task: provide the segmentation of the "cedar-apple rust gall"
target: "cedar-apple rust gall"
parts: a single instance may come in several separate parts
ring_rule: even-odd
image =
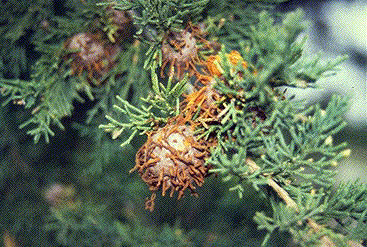
[[[86,72],[89,79],[98,86],[101,82],[99,79],[104,75],[114,66],[116,61],[117,55],[120,51],[120,49],[116,44],[112,44],[107,40],[102,39],[100,34],[84,33],[78,33],[73,36],[67,40],[64,45],[64,49],[71,52],[67,54],[64,58],[66,61],[71,60],[70,64],[72,71],[72,73],[81,76],[83,72]]]
[[[213,137],[205,138],[199,138],[193,132],[200,127],[206,127],[219,119],[218,117],[220,110],[215,103],[220,99],[219,93],[209,85],[207,85],[186,96],[180,106],[180,114],[170,119],[165,126],[154,131],[147,133],[148,137],[146,142],[137,153],[136,158],[136,165],[130,172],[137,170],[141,176],[142,180],[146,183],[151,191],[153,191],[151,198],[146,201],[145,208],[153,212],[156,195],[155,191],[161,189],[163,197],[169,191],[171,198],[177,190],[179,200],[183,197],[185,190],[189,190],[193,196],[197,196],[196,188],[202,186],[204,182],[204,178],[208,176],[208,171],[212,166],[205,164],[210,155],[210,148],[216,145],[218,141]]]
[[[168,73],[169,77],[174,76],[177,78],[182,78],[183,74],[187,72],[191,75],[198,74],[197,66],[203,65],[204,61],[201,53],[205,51],[206,52],[214,52],[214,45],[208,41],[204,37],[205,35],[199,26],[193,25],[190,22],[187,27],[183,31],[179,32],[172,31],[168,32],[162,41],[162,48],[161,46],[162,57],[161,76],[164,77],[164,72],[167,65],[169,65]]]
[[[160,191],[164,197],[168,192],[171,198],[177,192],[178,199],[182,198],[186,190],[190,191],[192,195],[197,196],[196,189],[204,184],[204,179],[208,176],[211,165],[206,163],[210,155],[211,148],[216,146],[218,142],[215,132],[203,138],[200,131],[209,129],[212,124],[216,125],[220,124],[220,120],[225,116],[225,106],[221,103],[227,96],[222,94],[213,87],[216,80],[212,77],[222,77],[222,62],[219,56],[210,56],[206,62],[207,70],[209,74],[205,76],[198,77],[199,83],[194,86],[194,91],[188,95],[184,95],[184,99],[179,106],[179,115],[171,118],[167,121],[166,125],[162,127],[158,127],[147,133],[147,141],[138,151],[136,155],[136,164],[130,172],[137,171],[140,175],[142,179],[148,186],[149,190],[153,192],[150,198],[146,200],[145,207],[147,210],[154,211],[156,192]],[[226,55],[230,65],[234,67],[240,64],[244,69],[248,69],[248,64],[236,50]],[[259,108],[253,107],[247,110],[253,113],[251,120],[259,118],[263,121],[266,117]],[[190,39],[191,35],[187,30],[180,34],[180,37]],[[181,50],[181,43],[175,43]],[[171,66],[178,65],[176,60]],[[167,64],[163,63],[163,67]]]
[[[154,207],[154,200],[156,196],[155,191],[161,189],[163,197],[168,190],[171,198],[177,190],[179,199],[183,196],[186,189],[190,190],[192,195],[197,196],[196,190],[197,186],[202,186],[204,182],[204,178],[208,175],[209,166],[204,165],[206,160],[209,156],[209,151],[210,145],[203,140],[199,140],[195,138],[192,127],[188,125],[180,118],[174,118],[164,127],[152,132],[148,133],[148,138],[146,143],[141,147],[136,156],[136,165],[130,172],[137,170],[141,176],[142,180],[146,183],[151,191],[153,191],[151,198],[146,201],[146,209],[153,211]]]

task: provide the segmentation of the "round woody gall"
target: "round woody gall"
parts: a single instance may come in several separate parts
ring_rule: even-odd
[[[197,140],[194,135],[192,127],[186,125],[184,121],[180,121],[180,118],[173,118],[166,126],[148,134],[148,140],[140,149],[137,153],[136,158],[136,165],[130,172],[137,170],[141,176],[143,181],[148,185],[151,191],[162,189],[163,197],[169,189],[171,198],[176,190],[178,193],[178,200],[182,197],[186,189],[189,189],[194,196],[197,196],[196,190],[197,186],[202,186],[204,182],[204,178],[208,175],[209,166],[205,166],[205,162],[209,155],[209,151],[210,145],[202,140]],[[153,211],[154,205],[155,193],[153,193],[151,198],[146,201],[146,209]]]
[[[89,79],[95,79],[91,80],[98,85],[101,83],[100,78],[104,75],[112,68],[115,63],[116,58],[118,53],[120,52],[120,48],[116,45],[112,44],[101,39],[98,34],[84,33],[78,33],[73,36],[66,41],[64,45],[64,50],[72,51],[63,58],[66,60],[71,60],[70,65],[72,69],[73,74],[80,76],[85,70]]]
[[[189,72],[192,76],[193,75],[198,73],[197,68],[198,65],[202,65],[204,61],[202,57],[201,51],[208,51],[213,49],[212,47],[213,45],[208,41],[204,39],[204,35],[200,28],[200,27],[189,24],[185,30],[178,32],[170,31],[165,37],[162,42],[162,58],[161,75],[163,78],[165,68],[169,63],[169,68],[168,73],[169,77],[174,76],[180,80],[185,72]]]

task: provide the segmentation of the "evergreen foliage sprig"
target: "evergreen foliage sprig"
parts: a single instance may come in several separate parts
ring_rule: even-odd
[[[106,117],[111,123],[103,125],[99,127],[112,134],[112,138],[115,139],[128,130],[133,131],[129,136],[129,138],[120,145],[124,146],[130,143],[133,138],[138,134],[144,134],[158,126],[166,123],[168,118],[179,114],[179,101],[180,97],[185,90],[185,87],[187,83],[187,77],[173,85],[172,82],[172,77],[168,82],[167,87],[158,81],[158,76],[152,71],[152,88],[155,95],[150,95],[146,98],[140,99],[149,105],[147,106],[142,106],[141,109],[134,106],[119,96],[116,97],[120,104],[121,105],[114,105],[114,116],[107,115]],[[127,119],[116,120],[119,115],[125,115]]]
[[[224,175],[223,181],[236,180],[231,190],[237,191],[240,197],[249,183],[269,200],[274,213],[270,216],[258,212],[254,219],[259,225],[259,229],[266,229],[268,232],[262,245],[265,245],[275,231],[288,231],[293,237],[294,241],[306,246],[313,245],[328,241],[338,245],[347,244],[351,237],[335,228],[320,226],[328,220],[336,218],[325,216],[332,211],[328,206],[330,190],[335,178],[334,166],[350,152],[344,143],[333,145],[333,136],[344,128],[343,114],[347,109],[347,101],[341,97],[333,96],[325,110],[318,105],[308,106],[302,102],[298,102],[284,93],[284,86],[304,88],[314,84],[322,76],[335,69],[345,57],[323,65],[319,63],[317,58],[310,63],[303,58],[304,40],[298,41],[298,37],[305,27],[302,10],[285,15],[281,23],[275,23],[269,14],[264,12],[260,14],[258,23],[249,27],[248,39],[240,44],[242,53],[240,58],[233,53],[226,53],[225,49],[218,54],[213,66],[218,70],[213,86],[222,96],[221,100],[216,102],[220,110],[217,121],[212,122],[208,119],[199,119],[212,124],[202,126],[195,133],[201,133],[197,138],[208,138],[214,135],[219,144],[211,153],[206,163],[212,167],[211,172]],[[122,124],[113,120],[109,127],[128,126],[145,133],[146,129],[139,130],[136,126]],[[356,221],[365,222],[363,210]],[[307,238],[313,231],[318,233],[312,237]],[[364,227],[360,225],[356,231],[363,231]],[[366,201],[362,198],[358,198],[359,204]],[[135,115],[133,122],[140,117]],[[233,63],[234,59],[242,61]],[[148,115],[150,109],[143,114]],[[154,91],[159,96],[159,90]],[[310,71],[310,64],[314,65]]]
[[[51,214],[45,219],[46,223],[44,228],[45,232],[53,233],[56,237],[57,241],[62,244],[68,246],[75,246],[82,242],[84,246],[101,246],[107,244],[114,246],[153,246],[159,246],[167,244],[169,246],[189,246],[190,242],[185,235],[180,234],[180,229],[177,227],[173,229],[167,226],[157,229],[149,227],[144,227],[141,222],[133,218],[123,223],[115,220],[106,206],[96,205],[92,202],[70,201],[63,205],[51,208]]]
[[[359,181],[344,183],[337,183],[335,166],[351,153],[346,144],[335,137],[346,127],[343,116],[348,108],[348,99],[334,94],[323,106],[299,100],[288,91],[299,92],[306,88],[319,88],[318,79],[334,74],[345,57],[341,57],[325,63],[321,54],[311,57],[303,51],[308,40],[301,36],[307,25],[300,9],[284,15],[277,13],[274,4],[284,0],[199,0],[124,0],[103,2],[95,0],[40,1],[0,1],[0,84],[2,107],[0,113],[0,231],[6,246],[217,246],[286,246],[288,242],[298,246],[361,246],[367,235],[367,186]],[[153,194],[145,200],[146,209],[156,210],[149,215],[141,208],[148,191],[139,177],[128,172],[137,171]],[[171,196],[177,194],[181,201],[156,195],[158,191]],[[93,60],[101,47],[106,48],[101,60]],[[37,142],[44,137],[48,143],[34,145],[26,132]],[[54,124],[64,130],[63,135],[55,135]],[[193,195],[201,194],[199,199],[186,198],[188,190]]]
[[[1,79],[2,94],[8,98],[5,102],[20,102],[28,108],[32,108],[32,114],[29,120],[22,124],[21,128],[28,126],[34,128],[27,132],[34,137],[34,141],[38,142],[42,135],[48,143],[49,137],[55,135],[51,126],[55,124],[60,128],[64,129],[61,119],[72,114],[75,101],[83,102],[87,100],[98,101],[93,108],[88,110],[86,123],[90,123],[93,118],[100,112],[108,112],[112,106],[114,99],[114,94],[120,94],[125,98],[129,97],[129,92],[139,86],[145,86],[147,73],[139,73],[138,69],[142,60],[138,58],[145,53],[139,41],[127,48],[122,44],[119,52],[115,55],[116,64],[109,71],[99,78],[90,77],[90,72],[84,70],[80,75],[75,75],[75,71],[71,68],[71,64],[76,62],[67,59],[68,55],[80,50],[68,50],[65,44],[70,36],[80,33],[85,36],[89,33],[97,33],[100,38],[105,40],[101,42],[113,44],[103,31],[104,19],[107,13],[97,6],[95,1],[89,1],[84,4],[73,6],[74,12],[62,17],[56,17],[49,21],[49,26],[44,35],[34,41],[36,48],[42,55],[34,66],[30,81],[15,79]],[[101,80],[105,86],[98,88],[92,84],[101,84]],[[97,65],[85,65],[85,69]],[[126,42],[130,42],[129,37],[125,37]],[[141,83],[133,83],[137,78]],[[144,96],[136,93],[136,97]],[[105,60],[99,66],[104,66]],[[77,43],[82,41],[72,41]]]
[[[121,0],[114,7],[117,9],[134,11],[134,20],[139,29],[135,35],[145,35],[145,39],[150,42],[161,42],[161,35],[168,30],[176,30],[181,28],[184,21],[190,18],[194,18],[202,12],[209,0],[194,1],[190,0],[179,1],[171,0],[166,1],[160,0],[127,1]]]
[[[146,69],[156,69],[157,67],[162,65],[162,52],[161,50],[163,38],[167,35],[169,31],[179,31],[183,29],[187,23],[188,20],[194,20],[199,18],[209,0],[202,0],[198,1],[188,0],[181,1],[169,0],[168,1],[162,0],[124,1],[126,0],[120,0],[114,7],[114,8],[126,11],[131,11],[133,16],[134,23],[137,27],[136,37],[149,46],[146,56],[144,67]]]
[[[275,3],[285,2],[288,0],[259,1],[250,1],[221,0],[217,1],[209,1],[207,9],[208,17],[205,21],[208,26],[207,30],[222,43],[226,44],[231,49],[240,49],[239,41],[249,40],[249,34],[251,31],[251,25],[258,23],[260,19],[260,15],[253,15],[254,12],[259,13],[262,11],[274,12]]]
[[[3,63],[4,76],[11,77],[15,77],[25,79],[29,75],[31,63],[28,60],[36,56],[28,51],[32,48],[32,44],[25,44],[23,40],[34,41],[37,36],[35,30],[41,30],[44,23],[45,25],[47,21],[53,14],[53,5],[52,1],[46,0],[39,0],[26,3],[12,0],[10,1],[5,1],[1,4],[0,9],[2,14],[0,17],[0,59]]]

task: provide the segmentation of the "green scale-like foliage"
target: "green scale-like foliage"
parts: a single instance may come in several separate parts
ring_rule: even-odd
[[[274,11],[275,4],[285,1],[169,0],[97,1],[93,0],[41,1],[9,0],[0,2],[0,8],[3,14],[0,18],[0,83],[2,107],[0,111],[0,220],[1,234],[6,231],[21,246],[284,246],[290,243],[302,246],[319,246],[331,242],[336,246],[360,245],[367,234],[367,187],[360,182],[336,183],[334,166],[350,153],[345,144],[333,139],[346,125],[342,117],[347,109],[347,99],[334,95],[324,107],[297,100],[288,89],[318,88],[317,81],[323,77],[333,75],[345,56],[323,64],[321,55],[312,58],[302,52],[307,39],[300,37],[306,26],[301,9],[282,16]],[[193,124],[198,120],[206,123],[195,128],[195,138],[217,141],[205,163],[211,168],[203,186],[197,189],[200,198],[157,198],[155,210],[150,215],[142,209],[148,192],[138,176],[129,172],[134,166],[136,153],[144,140],[145,134],[158,130],[183,113],[182,102],[188,95],[202,86],[196,72],[177,78],[173,76],[160,77],[163,56],[162,45],[169,34],[184,30],[191,25],[201,28],[203,40],[222,45],[221,51],[200,46],[199,55],[201,63],[195,64],[201,76],[212,76],[211,85],[221,98],[215,103],[219,114],[214,121],[200,116],[200,106],[190,120]],[[93,33],[110,45],[119,45],[116,62],[102,78],[91,77],[87,70],[77,74],[72,68],[72,54],[79,51],[65,49],[67,40],[77,33]],[[129,35],[118,37],[119,28],[111,17],[112,10],[126,11],[132,19]],[[208,75],[206,60],[210,55],[218,56],[214,64],[221,74]],[[229,56],[232,50],[238,51],[243,60],[235,65]],[[9,236],[4,235],[4,244],[9,245]]]
[[[338,96],[332,97],[327,107],[322,109],[317,105],[308,106],[305,102],[296,101],[285,92],[287,87],[296,87],[300,88],[315,87],[318,78],[334,73],[336,66],[346,58],[344,56],[326,64],[319,63],[319,57],[309,60],[305,59],[302,53],[305,40],[296,40],[304,27],[302,12],[298,10],[285,16],[281,23],[275,24],[270,15],[264,12],[260,14],[258,24],[249,26],[246,40],[240,42],[241,54],[247,64],[244,68],[241,63],[234,65],[230,63],[225,49],[219,53],[222,76],[215,79],[214,88],[224,96],[216,103],[221,111],[219,121],[197,130],[198,138],[207,138],[214,135],[218,141],[218,146],[213,150],[207,163],[214,167],[210,172],[222,174],[224,181],[232,180],[236,181],[230,191],[237,191],[241,199],[246,186],[251,185],[271,202],[274,214],[270,217],[258,212],[254,219],[259,225],[259,229],[265,229],[269,232],[263,242],[264,246],[275,231],[287,231],[293,236],[295,241],[305,246],[312,244],[317,245],[321,237],[325,237],[338,244],[347,244],[347,239],[334,228],[323,228],[311,238],[309,234],[314,230],[311,226],[314,221],[323,224],[334,218],[325,216],[333,211],[328,204],[334,195],[331,188],[335,180],[334,165],[347,155],[346,144],[333,145],[332,136],[341,131],[345,126],[342,115],[347,109],[346,100]],[[152,130],[157,122],[166,122],[153,115],[153,100],[150,100],[151,108],[136,109],[126,101],[121,101],[122,107],[116,106],[116,113],[132,115],[128,109],[134,109],[134,115],[129,122],[120,122],[109,116],[110,124],[101,126],[119,135],[125,128],[133,128],[135,133],[122,144],[130,142],[135,134]],[[360,213],[354,220],[358,222],[365,222],[365,212],[362,208]],[[366,191],[361,189],[362,196],[356,200],[364,203]],[[364,231],[363,223],[354,228],[354,232]],[[181,114],[173,110],[167,118]],[[159,90],[154,90],[155,94],[159,96]],[[269,189],[274,189],[273,193],[269,193]],[[354,238],[352,233],[348,238]],[[181,97],[177,92],[176,97]]]
[[[32,64],[31,60],[40,55],[38,54],[34,54],[29,51],[33,48],[31,42],[35,41],[40,33],[42,33],[42,23],[45,24],[48,19],[54,14],[54,6],[53,1],[47,0],[41,0],[25,2],[21,1],[4,1],[0,6],[1,15],[0,18],[0,60],[4,63],[3,67],[4,75],[12,77],[18,77],[28,78]]]
[[[36,48],[42,55],[34,65],[30,81],[14,79],[2,79],[3,95],[8,97],[4,104],[14,101],[22,101],[25,107],[32,109],[32,115],[29,120],[22,124],[21,128],[30,126],[32,129],[27,132],[34,137],[36,143],[43,135],[48,143],[50,135],[54,135],[53,124],[64,129],[61,119],[72,115],[74,108],[73,103],[77,101],[82,102],[89,100],[97,102],[93,108],[88,110],[86,123],[90,123],[97,114],[108,112],[114,101],[114,95],[119,94],[126,98],[130,97],[129,92],[134,92],[137,99],[143,95],[135,87],[150,87],[145,84],[147,74],[142,72],[138,69],[142,60],[138,58],[145,52],[139,43],[127,45],[121,44],[121,51],[116,57],[117,64],[104,75],[96,80],[103,81],[104,85],[100,87],[95,87],[91,84],[94,79],[87,76],[88,72],[84,70],[81,76],[74,76],[69,65],[70,61],[66,61],[67,54],[74,51],[68,51],[64,46],[66,39],[78,33],[85,32],[95,32],[103,28],[105,18],[103,8],[98,7],[94,1],[78,6],[73,6],[75,12],[64,17],[56,17],[50,21],[47,31],[35,41]],[[125,37],[128,43],[129,37]],[[106,35],[105,39],[110,42]]]

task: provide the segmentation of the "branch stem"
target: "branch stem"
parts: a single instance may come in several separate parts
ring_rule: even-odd
[[[285,190],[273,180],[270,176],[265,176],[268,178],[267,182],[270,187],[276,192],[281,199],[285,202],[288,207],[292,208],[297,212],[299,212],[299,210],[298,206],[295,201],[291,198],[286,190]],[[249,166],[252,173],[260,169],[260,168],[251,158],[247,158],[246,160],[246,164]]]
[[[286,204],[288,207],[292,208],[297,212],[299,212],[299,208],[296,202],[291,198],[286,190],[285,190],[268,175],[262,175],[267,178],[267,182],[268,184]],[[332,247],[337,246],[329,236],[325,235],[323,235],[320,239],[320,247],[327,247],[325,246]],[[316,221],[311,218],[307,218],[307,225],[315,232],[319,232],[322,230],[323,226],[319,225]],[[251,158],[246,158],[246,163],[249,167],[252,174],[253,173],[261,169]],[[354,241],[348,241],[348,245],[351,246],[361,247],[363,246],[359,243]]]

